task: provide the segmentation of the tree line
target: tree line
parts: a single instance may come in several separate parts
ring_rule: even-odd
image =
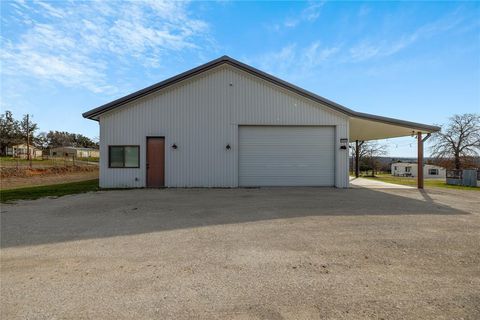
[[[12,112],[7,110],[2,114],[0,116],[0,150],[2,155],[6,154],[7,148],[20,144],[25,144],[30,140],[30,144],[38,148],[45,150],[58,147],[68,146],[88,148],[98,148],[98,143],[87,137],[81,134],[72,133],[63,131],[52,131],[36,133],[39,129],[38,125],[25,115],[19,120],[15,119]]]

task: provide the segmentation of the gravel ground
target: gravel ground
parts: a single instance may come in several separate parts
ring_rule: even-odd
[[[1,223],[1,319],[343,319],[480,319],[480,199],[477,191],[396,189],[273,188],[269,189],[182,189],[108,191],[23,202],[2,206]]]

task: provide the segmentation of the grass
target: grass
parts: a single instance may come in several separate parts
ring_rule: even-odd
[[[29,163],[29,160],[25,159],[17,158],[6,156],[1,156],[0,158],[0,162],[5,163],[18,163],[16,162],[23,163]],[[32,162],[39,162],[48,161],[41,158],[32,158]]]
[[[99,162],[99,158],[97,157],[87,157],[85,158],[78,158],[77,160],[92,162]]]
[[[364,176],[362,178],[366,178],[380,181],[395,184],[411,186],[417,186],[417,179],[415,178],[393,176],[389,174],[380,174],[374,177]],[[476,187],[461,186],[451,185],[447,185],[444,179],[424,179],[424,188],[432,188],[430,187],[438,188],[443,188],[454,189],[469,190],[480,191],[480,188]]]
[[[31,200],[46,197],[58,197],[66,195],[82,193],[99,190],[98,179],[90,180],[70,183],[49,185],[44,186],[20,188],[14,189],[0,190],[0,202],[4,203],[7,202],[11,202],[17,200]]]

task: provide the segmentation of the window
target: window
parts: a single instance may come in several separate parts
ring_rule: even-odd
[[[411,167],[405,167],[405,172],[409,173],[410,171],[411,173]]]
[[[109,146],[109,168],[139,168],[139,146]]]
[[[429,172],[428,170],[429,175],[437,175],[439,174],[439,170],[437,169],[429,169]]]
[[[394,165],[394,171],[397,171],[398,170],[396,165],[395,167]]]

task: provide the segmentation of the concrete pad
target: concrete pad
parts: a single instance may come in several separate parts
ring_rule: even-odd
[[[417,189],[414,187],[389,183],[384,182],[370,179],[362,178],[350,178],[350,186],[353,188],[360,188],[381,189]]]

